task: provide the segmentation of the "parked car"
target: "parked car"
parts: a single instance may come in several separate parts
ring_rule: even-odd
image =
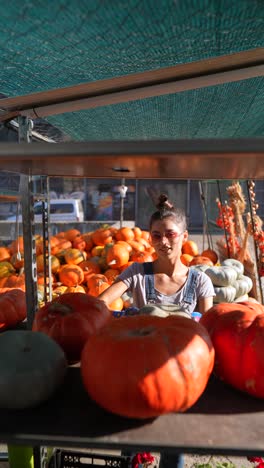
[[[82,202],[80,199],[50,199],[50,223],[63,222],[67,223],[74,222],[84,222],[84,212]],[[34,217],[35,223],[41,223],[42,219],[43,205],[41,201],[39,201],[34,204]],[[17,219],[16,215],[14,215],[10,217],[9,216],[8,221],[16,221]],[[19,214],[18,219],[19,222],[22,222],[22,216],[23,215]]]

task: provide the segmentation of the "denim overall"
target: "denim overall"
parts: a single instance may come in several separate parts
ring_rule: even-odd
[[[194,299],[195,290],[197,282],[197,276],[198,272],[194,269],[190,269],[187,281],[185,294],[182,303],[178,304],[172,304],[164,305],[157,303],[156,294],[154,285],[154,281],[153,266],[152,262],[144,262],[143,265],[145,277],[145,281],[146,299],[147,304],[156,304],[162,309],[168,313],[181,313],[184,309],[184,305],[191,304],[193,303]],[[160,457],[160,461],[159,468],[184,468],[184,459],[182,454],[169,454],[165,452],[161,452]],[[192,315],[188,315],[190,319]],[[187,313],[184,314],[186,317]]]
[[[194,302],[195,292],[197,281],[198,272],[194,269],[190,269],[185,290],[185,294],[182,302],[178,304],[163,304],[157,303],[156,293],[155,290],[154,283],[153,262],[145,262],[143,264],[145,279],[146,301],[147,304],[157,304],[157,306],[169,314],[172,313],[183,312],[183,316],[188,314],[185,312],[186,306],[191,304]],[[191,312],[188,316],[191,318]]]

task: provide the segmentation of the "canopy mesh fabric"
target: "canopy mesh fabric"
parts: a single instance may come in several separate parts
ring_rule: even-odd
[[[257,48],[264,46],[264,0],[119,0],[23,0],[3,0],[0,19],[1,34],[0,42],[2,65],[0,72],[0,92],[10,97],[124,75],[151,70]],[[263,94],[264,79],[252,79],[246,81],[122,104],[50,117],[48,121],[76,140],[99,139],[127,139],[259,136],[263,135]]]
[[[75,140],[111,140],[201,138],[251,137],[264,135],[264,78],[248,80],[170,95],[140,100],[132,102],[51,117],[47,120],[60,128],[63,127],[65,133],[71,134]]]

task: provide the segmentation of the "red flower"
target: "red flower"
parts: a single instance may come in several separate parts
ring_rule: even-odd
[[[148,465],[152,463],[155,459],[150,453],[144,452],[142,453],[137,453],[132,459],[132,460],[131,464],[132,468],[139,468],[139,465]]]
[[[264,468],[264,460],[260,457],[247,457],[248,460],[253,463],[258,463],[258,465],[254,468]]]

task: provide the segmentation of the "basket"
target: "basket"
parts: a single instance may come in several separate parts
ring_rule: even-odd
[[[89,468],[101,467],[128,468],[130,461],[130,457],[122,456],[110,455],[94,453],[71,451],[66,451],[58,449],[55,449],[53,454],[48,464],[48,468]]]

